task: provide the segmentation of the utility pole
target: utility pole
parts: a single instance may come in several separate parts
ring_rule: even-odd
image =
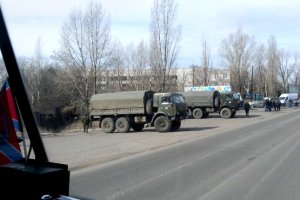
[[[195,67],[193,64],[192,69],[192,85],[194,88],[195,84]]]
[[[252,64],[252,68],[251,79],[251,93],[253,101],[255,100],[254,97],[255,99],[254,91],[253,93],[254,88],[253,83],[254,83],[253,78],[253,66]]]

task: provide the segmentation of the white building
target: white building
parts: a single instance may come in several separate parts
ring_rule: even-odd
[[[172,68],[169,75],[171,82],[166,84],[178,85],[178,90],[183,91],[185,87],[189,87],[212,86],[230,86],[230,71],[227,69],[208,68],[206,72],[203,67],[193,66],[192,67],[182,68]],[[111,71],[107,72],[107,75],[103,79],[101,83],[103,85],[108,84],[112,84],[115,82],[121,87],[127,87],[134,81],[141,80],[144,82],[143,85],[151,80],[150,75],[151,74],[150,70],[145,69],[143,73],[143,78],[138,78],[137,72],[129,70],[120,72]]]
[[[193,67],[185,68],[175,68],[172,70],[172,74],[176,74],[177,78],[177,82],[179,86],[184,87],[205,86],[213,86],[211,85],[217,86],[215,85],[222,86],[229,86],[230,84],[230,70],[226,69],[208,68],[209,69],[205,72],[204,68],[195,66],[191,66]]]

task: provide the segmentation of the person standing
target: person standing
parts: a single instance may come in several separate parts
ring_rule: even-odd
[[[268,110],[268,100],[266,98],[264,101],[264,109],[266,113]]]
[[[277,104],[277,110],[280,111],[281,105],[281,103],[278,99]]]
[[[250,105],[249,102],[247,102],[244,104],[244,108],[246,115],[246,117],[250,117],[249,116]]]
[[[87,114],[82,118],[82,121],[84,132],[88,133],[88,129],[90,124],[90,120]]]

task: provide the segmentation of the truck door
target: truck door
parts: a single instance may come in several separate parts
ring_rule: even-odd
[[[175,104],[174,104],[171,96],[162,96],[160,99],[160,109],[159,109],[160,111],[165,113],[169,116],[173,116],[176,115],[176,108]]]

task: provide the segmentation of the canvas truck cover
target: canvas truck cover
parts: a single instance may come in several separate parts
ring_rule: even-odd
[[[90,109],[91,115],[96,115],[102,113],[109,113],[113,112],[115,114],[121,114],[120,111],[123,112],[130,113],[130,111],[142,113],[145,111],[145,107],[147,100],[153,98],[154,91],[129,91],[129,92],[125,92],[105,93],[92,95],[90,101]],[[118,112],[116,111],[119,110]]]
[[[218,98],[220,94],[218,91],[185,91],[187,92],[183,92],[179,93],[182,94],[185,98],[186,104],[187,102],[188,107],[202,106],[213,107],[214,105],[214,100],[217,96]]]

